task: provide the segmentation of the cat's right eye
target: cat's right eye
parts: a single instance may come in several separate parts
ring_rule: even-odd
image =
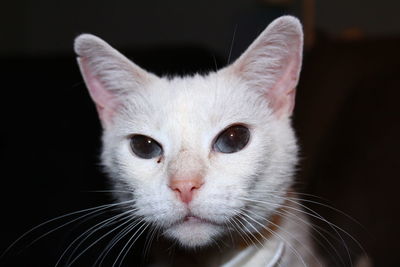
[[[145,159],[149,159],[157,157],[162,155],[162,148],[160,144],[158,142],[151,138],[147,136],[143,135],[134,135],[130,137],[130,144],[132,152],[135,154],[139,157]]]

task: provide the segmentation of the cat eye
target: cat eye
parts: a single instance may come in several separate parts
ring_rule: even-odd
[[[219,134],[213,146],[216,151],[223,153],[233,153],[237,152],[241,150],[246,146],[249,141],[250,137],[250,133],[249,129],[242,125],[235,125],[226,129]]]
[[[151,138],[147,136],[141,135],[133,135],[130,139],[130,145],[133,152],[134,153],[139,157],[145,159],[149,159],[157,157],[161,155],[162,153],[162,148],[160,144],[158,142]]]

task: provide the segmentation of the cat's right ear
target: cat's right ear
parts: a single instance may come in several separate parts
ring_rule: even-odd
[[[157,78],[156,76],[143,70],[128,59],[101,39],[93,35],[87,34],[83,34],[75,38],[74,49],[78,57],[78,62],[83,77],[91,97],[95,103],[103,127],[110,125],[113,116],[121,104],[124,97],[137,88],[146,86],[152,80]]]

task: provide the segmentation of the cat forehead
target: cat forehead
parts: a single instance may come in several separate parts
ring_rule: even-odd
[[[134,123],[160,127],[167,124],[171,124],[177,128],[189,125],[195,127],[201,125],[206,125],[215,126],[220,124],[239,123],[250,123],[259,116],[265,116],[268,112],[268,108],[266,103],[259,94],[248,89],[244,83],[234,77],[230,77],[216,73],[205,76],[198,75],[190,77],[177,77],[170,79],[165,78],[156,80],[140,91],[127,98],[127,104],[132,107],[127,114]]]

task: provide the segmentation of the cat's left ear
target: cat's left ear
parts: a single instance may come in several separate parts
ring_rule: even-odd
[[[274,113],[279,117],[287,117],[291,115],[294,107],[296,85],[297,85],[299,77],[302,59],[303,39],[302,27],[298,19],[291,16],[283,16],[272,22],[237,60],[230,66],[223,70],[238,77],[245,82],[253,89],[259,90],[262,94],[266,96],[268,102]]]
[[[91,34],[82,34],[75,39],[74,47],[75,51],[78,56],[78,61],[81,72],[91,97],[95,103],[103,128],[111,124],[113,116],[120,107],[127,95],[133,91],[141,89],[157,78],[156,76],[142,69],[124,56],[101,39]]]

